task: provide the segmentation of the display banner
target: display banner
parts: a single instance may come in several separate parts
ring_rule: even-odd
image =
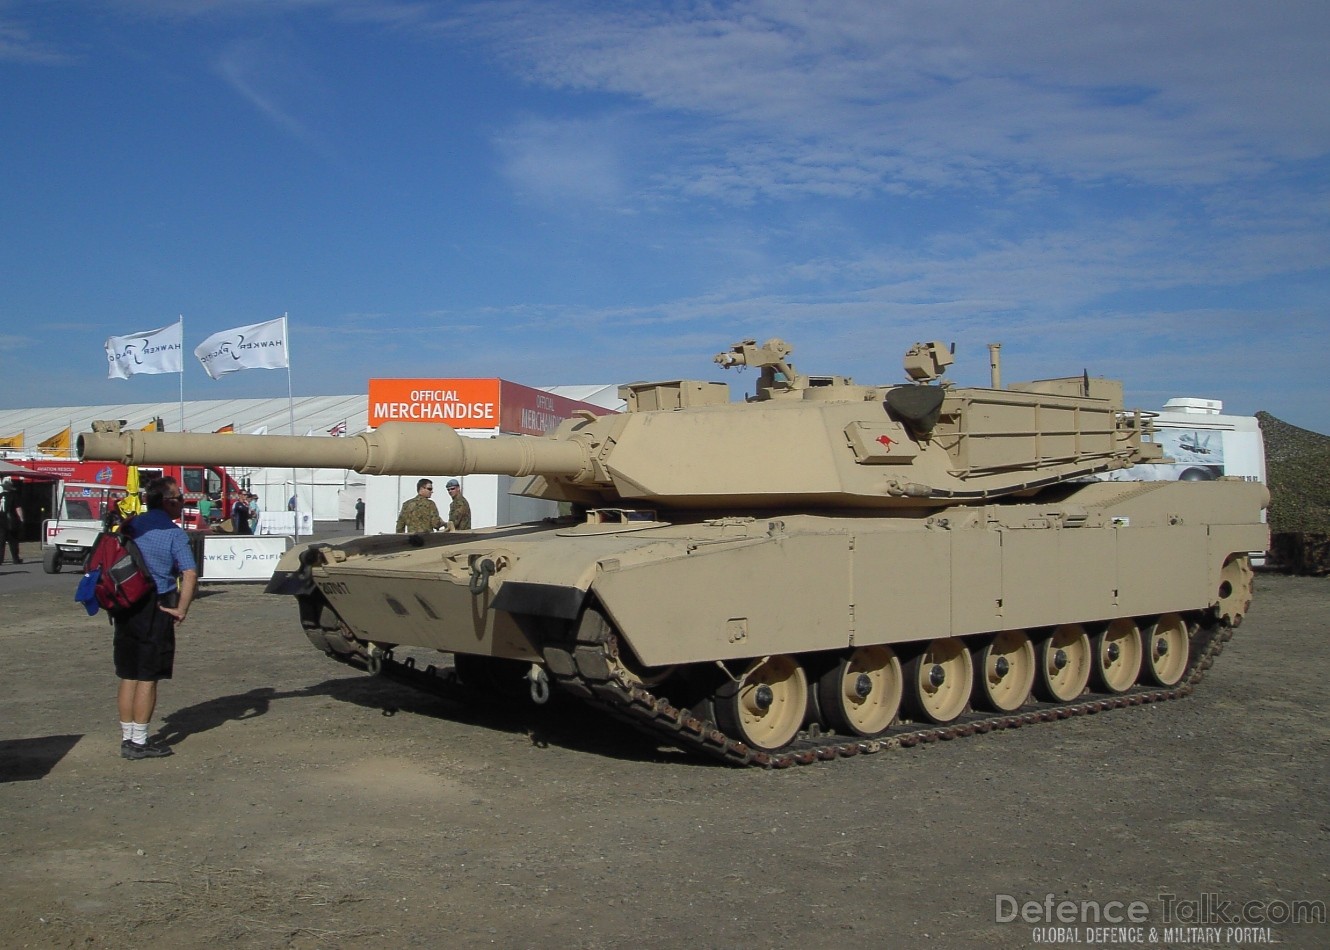
[[[240,536],[220,533],[207,535],[203,540],[203,562],[200,566],[200,580],[207,582],[269,581],[279,560],[292,543],[291,537],[274,537]]]
[[[445,378],[441,379],[370,379],[368,425],[373,428],[395,421],[444,423],[458,429],[488,429],[510,434],[547,435],[580,410],[606,415],[610,410],[497,378]]]
[[[455,428],[496,429],[499,425],[500,379],[493,378],[475,379],[370,379],[368,424],[371,428],[395,421],[444,423]]]
[[[589,410],[597,414],[608,414],[609,410],[501,379],[500,430],[509,434],[545,435],[555,430],[561,423],[575,415],[578,410]]]

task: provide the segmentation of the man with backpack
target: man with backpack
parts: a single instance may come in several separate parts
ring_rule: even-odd
[[[116,673],[120,680],[118,704],[122,734],[121,755],[128,759],[156,758],[173,754],[171,747],[147,741],[147,729],[156,705],[158,681],[172,677],[175,648],[175,625],[184,622],[197,587],[198,570],[186,534],[177,524],[185,500],[177,481],[167,476],[150,481],[145,492],[147,511],[126,522],[121,530],[134,541],[157,588],[114,620],[114,657]]]

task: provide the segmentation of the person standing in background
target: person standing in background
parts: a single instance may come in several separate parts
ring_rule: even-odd
[[[250,523],[250,510],[246,501],[246,497],[242,493],[235,501],[232,508],[231,517],[233,532],[238,535],[249,535],[253,533]]]
[[[24,519],[17,484],[11,476],[5,476],[0,484],[0,564],[4,564],[6,544],[14,564],[23,564],[19,549]]]
[[[363,531],[365,522],[365,504],[362,498],[357,498],[355,505],[355,530]]]
[[[471,512],[469,504],[462,494],[460,484],[457,479],[449,479],[445,486],[451,499],[448,520],[448,530],[466,531],[471,529]]]
[[[409,499],[403,504],[394,530],[398,533],[405,532],[414,534],[431,532],[443,527],[444,523],[432,498],[433,482],[428,478],[422,478],[417,483],[417,495]]]

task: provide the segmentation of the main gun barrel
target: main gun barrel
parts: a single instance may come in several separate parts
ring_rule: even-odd
[[[402,475],[537,474],[578,480],[591,474],[590,451],[581,441],[523,437],[481,439],[465,438],[443,423],[387,423],[374,431],[339,439],[295,436],[171,433],[135,431],[81,433],[78,438],[78,454],[82,460],[114,461],[129,465],[196,464],[255,467],[344,468],[367,474]]]

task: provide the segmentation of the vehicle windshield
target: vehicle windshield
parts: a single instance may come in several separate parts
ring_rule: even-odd
[[[64,487],[59,514],[60,520],[87,521],[100,521],[109,508],[127,494],[124,488],[101,485],[83,485],[67,483]]]

